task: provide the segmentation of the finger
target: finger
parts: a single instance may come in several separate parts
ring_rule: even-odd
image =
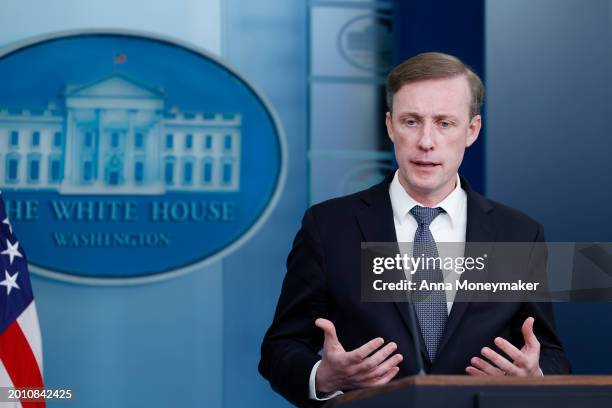
[[[403,361],[403,356],[400,354],[395,354],[395,355],[386,360],[382,363],[373,369],[368,372],[360,374],[356,381],[369,381],[383,376],[390,370],[395,367]]]
[[[477,368],[482,371],[488,375],[495,376],[503,376],[504,372],[499,369],[488,362],[478,357],[473,357],[470,361],[471,365]]]
[[[316,326],[323,330],[324,334],[324,350],[328,350],[332,348],[340,350],[344,350],[341,345],[337,337],[337,336],[334,324],[329,320],[323,318],[319,318],[314,321]]]
[[[376,386],[385,384],[392,380],[399,372],[399,368],[397,367],[393,367],[385,374],[383,376],[373,380],[364,383],[364,386]]]
[[[474,376],[487,376],[489,375],[477,368],[472,366],[468,366],[465,370],[469,375]]]
[[[362,362],[366,358],[384,344],[384,340],[380,337],[371,340],[353,351],[349,352],[349,356],[354,364],[358,364]]]
[[[521,366],[523,366],[528,362],[528,358],[523,351],[520,350],[515,346],[511,343],[505,339],[500,337],[496,337],[494,341],[495,345],[497,346],[513,360],[514,364]]]
[[[323,318],[319,318],[315,320],[315,325],[324,331],[324,334],[333,340],[338,340],[337,337],[335,327],[333,323],[329,320]]]
[[[535,348],[539,348],[540,345],[534,332],[533,329],[535,319],[532,317],[528,317],[525,321],[522,326],[521,330],[524,338],[525,344],[531,347]]]
[[[373,354],[368,357],[364,359],[355,367],[357,373],[363,373],[371,371],[387,359],[397,348],[397,343],[391,342],[381,348]]]
[[[520,371],[518,367],[509,361],[498,353],[488,347],[484,347],[481,351],[482,355],[488,359],[491,362],[504,373],[511,375],[518,375]]]

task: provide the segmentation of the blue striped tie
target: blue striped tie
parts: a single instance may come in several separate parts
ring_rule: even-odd
[[[431,362],[435,362],[440,341],[445,328],[448,314],[445,292],[441,290],[421,291],[416,290],[414,298],[414,305],[420,328]],[[435,241],[430,231],[429,226],[434,219],[444,211],[441,207],[431,208],[416,206],[409,211],[418,223],[414,239],[413,258],[421,257],[426,258],[431,257],[438,258],[438,252]],[[444,282],[442,271],[437,268],[421,268],[417,269],[412,279],[418,289],[423,281],[430,283],[437,283]]]

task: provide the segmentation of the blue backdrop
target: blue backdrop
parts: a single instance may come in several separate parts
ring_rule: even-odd
[[[260,340],[271,320],[284,273],[284,261],[308,201],[308,109],[313,109],[308,98],[309,39],[307,2],[278,0],[260,2],[222,1],[222,56],[266,95],[280,117],[287,136],[289,156],[287,186],[273,214],[255,237],[234,254],[210,268],[160,283],[125,287],[96,287],[68,284],[36,277],[32,280],[39,311],[45,351],[45,376],[49,385],[74,387],[79,406],[196,406],[239,407],[257,405],[272,407],[288,406],[257,373]],[[485,124],[486,133],[470,150],[462,170],[476,188],[501,201],[521,209],[543,222],[550,240],[609,240],[612,198],[607,177],[612,170],[608,155],[612,148],[607,127],[610,106],[610,1],[542,0],[452,2],[438,0],[434,2],[396,1],[393,10],[394,61],[398,61],[416,52],[433,49],[457,54],[484,76],[487,88]],[[142,27],[142,21],[158,21],[146,29],[166,33],[173,26],[183,36],[186,25],[198,26],[197,12],[193,19],[163,12],[179,6],[167,1],[164,6],[113,2],[106,14],[93,15],[66,2],[54,6],[36,7],[14,0],[10,6],[23,8],[30,21],[53,20],[53,29],[98,26],[125,28]],[[605,350],[612,341],[611,304],[557,305],[557,323],[575,369],[581,373],[609,373],[612,356]],[[321,7],[344,7],[351,2],[314,2]],[[4,19],[2,27],[21,27],[18,19]],[[389,2],[374,2],[386,10],[391,9]],[[23,242],[26,249],[35,243]],[[368,138],[368,132],[355,138]]]

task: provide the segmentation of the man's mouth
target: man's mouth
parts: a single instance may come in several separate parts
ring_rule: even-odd
[[[411,163],[417,166],[422,167],[434,167],[440,165],[440,163],[432,161],[424,160],[412,160]]]

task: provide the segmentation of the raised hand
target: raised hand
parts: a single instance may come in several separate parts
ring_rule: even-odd
[[[399,371],[398,365],[403,359],[401,354],[390,355],[397,350],[397,345],[391,342],[382,347],[384,343],[383,338],[375,338],[354,350],[347,352],[337,338],[335,327],[332,322],[326,319],[320,318],[315,321],[315,325],[324,331],[324,343],[322,360],[317,370],[315,380],[317,393],[329,393],[334,391],[367,387],[385,384],[395,377]]]
[[[539,365],[540,344],[533,331],[534,318],[530,317],[524,321],[521,329],[524,339],[524,345],[520,350],[508,341],[498,336],[494,341],[497,346],[513,360],[510,361],[487,346],[480,351],[487,360],[478,357],[474,357],[470,360],[471,366],[466,367],[466,372],[471,375],[478,376],[541,376],[542,372]]]

